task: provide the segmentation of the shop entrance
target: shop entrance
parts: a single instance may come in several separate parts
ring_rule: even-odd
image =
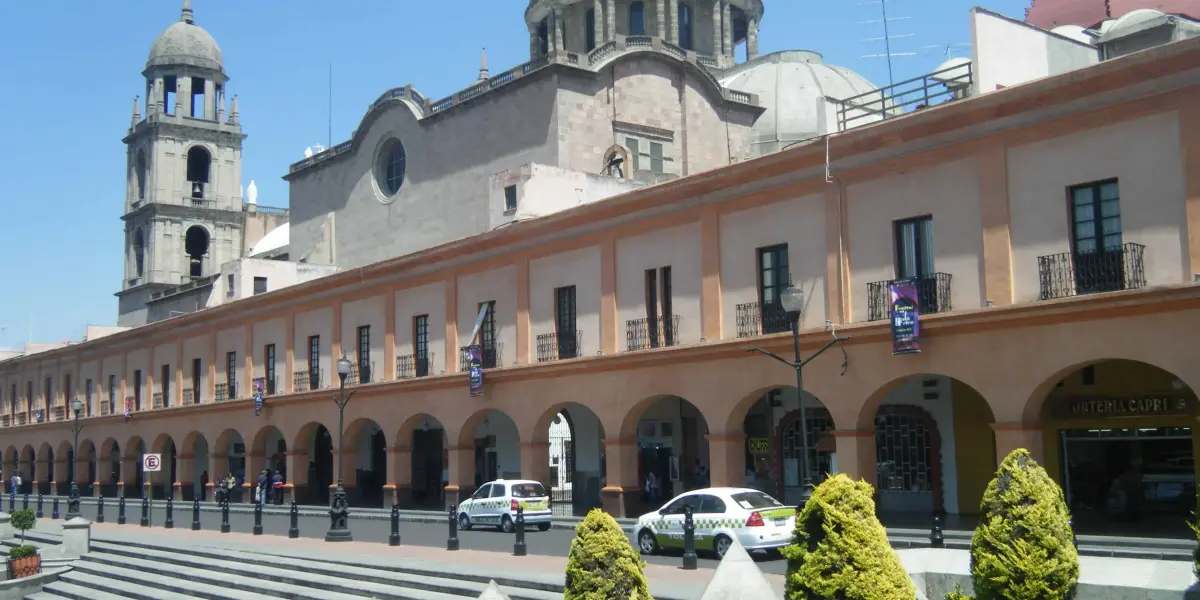
[[[1132,523],[1148,532],[1172,532],[1180,528],[1196,505],[1196,480],[1193,453],[1192,429],[1183,427],[1161,427],[1155,428],[1097,429],[1060,429],[1064,490],[1069,506],[1078,526],[1088,529],[1101,530]]]

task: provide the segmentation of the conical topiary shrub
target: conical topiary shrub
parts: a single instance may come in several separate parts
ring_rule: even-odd
[[[786,600],[914,600],[915,587],[888,541],[885,531],[875,514],[872,486],[864,481],[854,481],[844,474],[838,474],[827,479],[816,488],[812,497],[797,517],[794,543],[782,551],[788,559]]]
[[[615,520],[609,514],[594,508],[575,529],[576,534],[571,546],[567,568],[564,600],[652,600],[643,570],[645,564]]]
[[[971,571],[977,600],[1061,600],[1073,598],[1079,575],[1078,553],[1074,545],[1069,513],[1061,489],[1025,449],[1017,449],[1004,459],[986,490],[981,505],[981,517],[971,543]]]

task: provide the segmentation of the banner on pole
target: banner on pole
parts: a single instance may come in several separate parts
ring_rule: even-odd
[[[483,389],[483,378],[482,355],[481,345],[473,344],[467,347],[467,359],[469,375],[469,388],[471,397],[476,397],[482,395]]]
[[[920,353],[919,308],[919,294],[915,280],[896,280],[888,283],[888,292],[890,304],[889,310],[893,343],[893,355]]]
[[[255,380],[254,399],[254,410],[255,416],[261,416],[264,399],[264,380]]]

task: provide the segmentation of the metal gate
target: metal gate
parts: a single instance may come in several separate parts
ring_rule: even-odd
[[[550,450],[551,504],[553,514],[567,516],[575,514],[573,488],[575,470],[575,447],[570,423],[563,413],[556,415],[549,434]]]

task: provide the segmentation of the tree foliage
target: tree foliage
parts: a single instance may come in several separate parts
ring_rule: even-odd
[[[649,585],[643,571],[645,564],[616,521],[609,514],[594,508],[576,528],[576,534],[571,546],[567,568],[564,600],[653,600],[649,592]]]

